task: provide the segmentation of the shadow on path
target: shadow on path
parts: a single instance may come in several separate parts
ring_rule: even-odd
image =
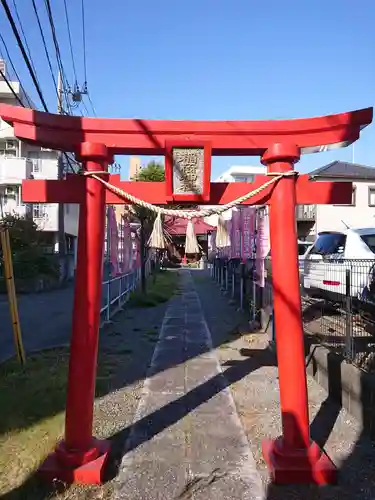
[[[265,366],[273,366],[275,362],[273,354],[267,349],[263,350],[247,349],[240,353],[250,358],[224,364],[229,366],[222,374],[218,374],[179,398],[141,419],[133,425],[112,436],[113,445],[105,479],[110,480],[117,475],[123,454],[130,452],[177,422],[203,403],[207,401],[225,388],[245,377],[259,368]],[[364,429],[351,454],[340,467],[339,486],[318,487],[313,485],[282,486],[270,484],[267,491],[266,500],[279,500],[299,498],[305,500],[357,499],[366,500],[375,498],[375,486],[374,475],[375,457],[373,444],[366,438]],[[323,404],[311,425],[312,438],[322,445],[325,443],[334,425],[338,413],[327,399]],[[12,500],[26,497],[21,495],[23,491],[29,493],[30,483],[36,482],[33,476],[19,488],[1,497],[2,500]],[[40,499],[47,498],[48,492],[44,495],[39,488]]]
[[[350,453],[342,463],[338,464],[338,485],[321,487],[314,485],[302,485],[282,486],[271,483],[268,488],[266,499],[271,500],[299,499],[308,500],[357,500],[373,500],[375,496],[375,443],[370,440],[370,430],[367,424],[367,418],[363,418],[361,423],[362,430]],[[342,407],[329,396],[323,402],[310,427],[312,437],[322,448],[326,444]],[[334,369],[329,375],[329,393],[333,390],[333,386],[341,385],[340,370]]]
[[[248,349],[240,351],[247,359],[223,363],[224,372],[216,375],[177,399],[141,419],[131,426],[127,427],[112,437],[113,445],[105,479],[109,480],[117,475],[123,455],[137,448],[180,420],[192,411],[230,385],[240,380],[261,367],[275,365],[275,358],[273,353],[268,349],[261,350]],[[366,437],[365,418],[363,430],[350,455],[340,467],[340,481],[338,486],[320,487],[306,485],[296,486],[278,486],[273,484],[269,485],[266,496],[267,500],[280,500],[297,498],[307,500],[329,500],[340,497],[340,499],[369,500],[375,498],[375,488],[374,473],[375,459],[374,446]],[[340,406],[334,406],[328,397],[322,405],[311,425],[312,438],[322,446],[326,443],[340,410]],[[1,497],[5,500],[13,500],[26,497],[30,490],[30,485],[36,481],[34,474],[19,488]],[[337,373],[329,374],[331,383],[337,384]],[[40,500],[47,498],[48,493],[44,494],[38,489]],[[174,365],[176,360],[170,360],[170,366]]]

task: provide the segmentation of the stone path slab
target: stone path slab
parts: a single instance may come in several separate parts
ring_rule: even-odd
[[[212,348],[211,334],[204,317],[199,297],[194,287],[190,272],[185,270],[181,275],[180,293],[169,304],[166,313],[131,431],[126,446],[115,488],[115,499],[152,500],[192,499],[197,500],[229,500],[233,499],[260,500],[264,498],[264,489],[230,391],[216,355]]]

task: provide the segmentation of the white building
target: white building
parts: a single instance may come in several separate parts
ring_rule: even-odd
[[[264,175],[266,172],[266,166],[260,166],[243,165],[239,166],[233,166],[221,174],[214,182],[248,182],[250,183],[254,181],[256,175]],[[213,226],[217,226],[218,215],[213,215],[205,218],[205,222]],[[230,209],[222,214],[225,220],[231,219],[232,209]]]
[[[13,212],[22,216],[28,215],[32,216],[35,222],[44,233],[46,246],[51,248],[51,250],[58,251],[59,211],[59,204],[37,204],[25,206],[22,202],[22,193],[21,188],[22,180],[31,178],[40,179],[58,179],[58,152],[48,149],[40,148],[24,143],[16,138],[12,127],[0,119],[0,217]],[[78,205],[64,205],[64,227],[67,251],[75,254],[78,231],[78,219],[79,209]],[[6,82],[2,80],[0,74],[0,102],[15,105],[19,104]],[[19,82],[9,82],[13,90],[24,104],[28,106],[27,98]],[[0,60],[0,68],[5,74],[5,63]]]
[[[316,214],[313,228],[312,229],[315,234],[324,231],[344,231],[347,227],[356,228],[375,227],[375,168],[346,162],[335,161],[325,166],[310,173],[310,177],[317,180],[336,181],[353,179],[353,190],[352,203],[348,205],[320,205],[316,206]]]
[[[352,180],[353,184],[353,188],[352,203],[344,205],[333,204],[319,205],[301,205],[297,206],[296,213],[297,233],[300,240],[314,241],[320,232],[327,231],[340,231],[344,230],[348,227],[355,228],[375,228],[375,168],[346,162],[335,161],[309,173],[310,180],[318,181],[335,181],[339,182]]]
[[[309,173],[311,179],[317,181],[353,181],[353,195],[351,204],[343,205],[298,205],[296,211],[297,234],[300,240],[314,241],[319,233],[323,231],[342,231],[348,227],[355,228],[375,227],[375,168],[346,162],[335,161]],[[216,181],[223,182],[251,182],[256,174],[265,174],[265,167],[243,166],[233,166],[220,176]],[[213,226],[217,226],[217,216],[213,215],[204,219]],[[232,210],[223,213],[225,219],[230,219]]]
[[[264,175],[266,172],[266,167],[261,165],[257,166],[242,165],[240,166],[232,166],[217,178],[215,182],[253,182],[256,175]]]

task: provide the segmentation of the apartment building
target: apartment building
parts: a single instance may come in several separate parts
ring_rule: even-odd
[[[129,167],[129,180],[132,180],[137,177],[142,167],[140,158],[136,157],[132,157],[130,158]]]
[[[22,201],[22,179],[58,179],[58,152],[44,148],[40,148],[24,143],[16,138],[12,127],[0,119],[0,216],[12,213],[32,217],[35,222],[43,233],[46,247],[50,247],[51,251],[59,251],[58,233],[59,229],[59,204],[43,204],[25,205]],[[78,205],[64,205],[64,229],[67,249],[69,253],[75,254],[78,234],[78,221],[79,209]],[[7,83],[0,78],[0,102],[15,105],[19,104]],[[10,84],[14,92],[25,106],[29,107],[30,103],[19,82],[13,81]],[[4,61],[0,60],[0,66],[4,74],[6,74],[6,66]]]
[[[248,182],[250,183],[254,181],[256,175],[261,175],[266,173],[266,167],[259,165],[260,166],[244,165],[238,166],[232,166],[227,170],[220,175],[214,182]],[[218,220],[218,215],[212,215],[203,219],[205,222],[213,226],[217,226]],[[231,219],[233,208],[223,213],[223,217],[227,220]]]

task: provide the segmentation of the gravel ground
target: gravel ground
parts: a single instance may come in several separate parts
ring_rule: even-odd
[[[221,346],[218,351],[224,372],[231,384],[232,393],[253,453],[267,490],[267,500],[302,498],[305,500],[354,499],[370,500],[375,498],[375,483],[374,479],[375,447],[364,435],[361,424],[345,411],[329,401],[326,392],[309,376],[308,381],[311,434],[314,439],[325,447],[328,454],[340,470],[339,486],[322,488],[305,486],[277,487],[269,483],[267,471],[261,452],[261,441],[265,438],[276,437],[281,433],[277,371],[273,354],[267,347],[267,338],[261,334],[247,334],[239,338],[238,333],[246,334],[249,330],[245,316],[235,311],[228,301],[228,297],[222,295],[218,287],[200,271],[193,273],[196,288],[200,296],[205,316],[215,345]]]
[[[128,434],[128,430],[134,418],[134,415],[140,399],[144,380],[152,357],[159,332],[168,304],[162,304],[152,308],[135,308],[126,310],[117,314],[111,323],[101,330],[100,347],[99,351],[105,349],[111,353],[115,358],[117,353],[120,359],[124,359],[124,353],[126,362],[121,367],[114,361],[116,368],[117,374],[108,388],[108,394],[95,400],[94,423],[94,435],[99,438],[111,438],[113,442],[111,462],[112,466],[108,473],[109,480],[104,486],[87,488],[74,485],[66,491],[58,484],[56,494],[52,497],[61,500],[98,500],[111,499],[113,494],[114,482],[111,478],[117,473],[117,468],[121,459],[121,452]],[[41,497],[33,496],[33,500],[43,500],[51,497],[41,493]]]
[[[112,456],[113,467],[108,476],[117,474],[121,463],[128,467],[127,459],[122,457],[123,447],[128,440],[133,421],[140,411],[159,415],[154,422],[148,418],[154,438],[143,439],[144,445],[137,447],[141,459],[149,448],[155,454],[148,471],[143,462],[133,461],[127,475],[125,470],[103,487],[82,488],[75,486],[57,495],[59,500],[113,500],[117,490],[116,498],[155,498],[166,500],[209,498],[207,491],[217,500],[221,497],[220,482],[202,494],[195,490],[196,479],[210,486],[212,478],[204,472],[212,469],[212,462],[222,459],[223,453],[236,453],[236,444],[229,441],[214,441],[224,435],[230,425],[219,398],[228,399],[231,393],[265,490],[264,500],[302,499],[306,500],[361,499],[366,500],[375,499],[375,485],[374,476],[375,452],[373,444],[364,437],[360,424],[345,411],[328,401],[326,392],[312,379],[308,380],[312,435],[326,450],[341,472],[339,486],[320,488],[306,486],[296,487],[277,487],[269,483],[268,474],[261,453],[261,442],[263,438],[275,437],[280,434],[280,422],[277,371],[273,354],[267,347],[267,338],[261,334],[251,334],[245,317],[229,304],[229,297],[222,294],[204,271],[191,270],[194,284],[189,300],[196,300],[193,295],[196,291],[212,340],[212,351],[200,357],[213,373],[199,374],[199,355],[206,351],[207,338],[200,343],[199,338],[204,329],[197,336],[194,327],[194,315],[190,318],[191,328],[181,332],[183,343],[188,341],[188,361],[184,353],[179,361],[174,363],[182,376],[183,389],[179,399],[189,399],[182,404],[164,399],[172,397],[173,378],[168,377],[172,351],[159,350],[159,361],[154,363],[158,373],[166,375],[151,378],[154,388],[150,386],[153,397],[145,401],[150,408],[139,405],[144,397],[143,385],[161,332],[160,340],[172,340],[169,334],[160,330],[168,304],[145,310],[135,309],[118,314],[113,323],[106,328],[100,340],[102,346],[121,356],[125,353],[127,361],[120,369],[107,394],[95,402],[95,434],[101,438],[114,437]],[[188,462],[192,464],[193,482],[188,486],[194,488],[173,497],[158,496],[150,481],[163,491],[170,463],[179,474],[180,453],[181,449],[191,451]],[[231,390],[222,387],[211,394],[207,382],[216,377],[214,363],[217,357]],[[181,421],[168,411],[170,404],[179,411],[184,407]],[[132,482],[149,492],[147,497],[132,489]],[[191,437],[193,444],[190,448],[186,441],[178,442],[174,437]],[[178,355],[180,343],[175,344],[174,355]],[[167,433],[155,431],[159,424]],[[249,498],[240,494],[232,498]],[[201,458],[207,452],[211,459]],[[175,331],[181,328],[176,322]],[[121,491],[127,496],[118,496]],[[143,476],[139,479],[137,471]],[[157,399],[158,392],[162,400]]]

